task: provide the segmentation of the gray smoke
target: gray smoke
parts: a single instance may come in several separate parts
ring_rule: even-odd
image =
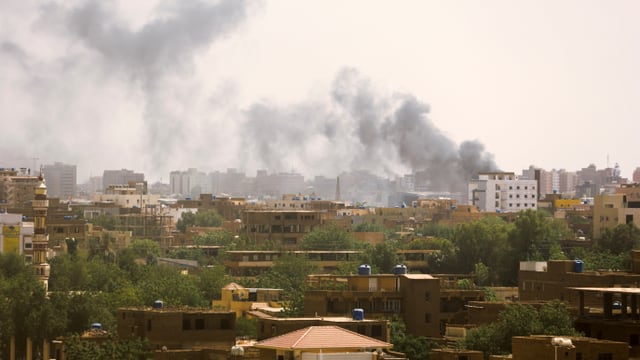
[[[185,87],[183,82],[175,79],[189,71],[195,53],[208,47],[216,40],[234,28],[246,18],[246,3],[241,0],[224,0],[213,4],[195,1],[178,1],[171,7],[166,9],[166,14],[146,24],[139,30],[133,31],[126,27],[115,14],[105,7],[102,2],[88,2],[83,6],[73,11],[70,16],[69,27],[83,42],[85,46],[96,51],[100,54],[105,66],[112,70],[121,71],[142,85],[145,97],[144,122],[146,152],[154,167],[158,167],[165,163],[170,154],[188,140],[189,127],[184,125],[192,120],[183,118],[194,105],[188,92],[195,91],[194,87]]]
[[[267,100],[239,110],[233,95],[238,84],[221,82],[213,92],[205,93],[202,80],[194,76],[200,56],[227,35],[231,35],[246,21],[253,2],[238,0],[164,2],[147,22],[135,27],[122,17],[114,3],[95,0],[82,0],[74,5],[67,2],[48,2],[43,5],[39,0],[10,0],[9,6],[3,5],[3,20],[0,25],[0,115],[4,137],[0,145],[0,166],[12,166],[17,162],[31,166],[36,156],[43,162],[60,161],[77,165],[80,174],[89,166],[95,176],[105,169],[130,168],[144,172],[153,179],[168,175],[169,171],[194,167],[207,171],[236,167],[251,173],[257,169],[282,172],[296,171],[309,178],[315,175],[335,176],[349,170],[366,170],[377,175],[395,176],[414,172],[423,184],[436,189],[457,189],[478,171],[496,169],[492,158],[478,142],[465,142],[457,146],[428,119],[429,107],[410,94],[388,94],[380,92],[372,82],[354,69],[346,68],[339,71],[325,97],[290,105],[275,105]]]
[[[481,171],[497,170],[491,154],[485,152],[483,145],[476,141],[466,141],[458,146],[437,128],[428,117],[429,107],[412,95],[404,94],[385,95],[377,93],[370,81],[349,67],[337,73],[327,106],[318,103],[300,104],[282,109],[265,103],[254,105],[246,113],[245,131],[250,134],[245,145],[257,156],[264,167],[277,170],[287,170],[286,164],[305,164],[298,171],[306,173],[321,169],[326,173],[334,174],[351,169],[358,170],[365,169],[375,173],[391,176],[414,172],[420,185],[439,191],[463,191],[467,181]]]
[[[45,2],[20,0],[2,6],[4,24],[0,25],[0,92],[11,106],[0,108],[0,117],[11,120],[4,130],[16,134],[29,134],[27,139],[14,138],[0,145],[0,152],[14,154],[10,156],[0,156],[0,164],[37,156],[43,161],[61,161],[83,165],[92,164],[99,174],[105,168],[133,167],[160,176],[189,158],[190,140],[197,139],[200,145],[198,132],[211,121],[204,116],[210,105],[200,102],[201,83],[193,75],[195,58],[242,24],[246,20],[249,4],[243,0],[191,1],[163,1],[148,22],[136,28],[123,18],[113,2],[93,0],[74,2]]]

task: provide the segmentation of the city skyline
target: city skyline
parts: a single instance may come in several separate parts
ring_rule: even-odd
[[[516,173],[532,165],[546,169],[578,170],[592,163],[599,169],[619,163],[626,178],[640,163],[632,150],[639,112],[632,105],[640,85],[636,68],[640,47],[634,40],[640,29],[634,18],[640,5],[628,0],[605,5],[595,1],[457,2],[453,4],[427,1],[387,2],[315,2],[257,1],[104,3],[93,1],[62,2],[10,1],[1,5],[6,20],[0,28],[0,57],[3,130],[9,135],[0,146],[0,163],[9,166],[63,162],[77,165],[79,183],[108,169],[128,168],[147,173],[150,180],[167,182],[169,171],[194,167],[205,170],[237,168],[253,175],[259,168],[277,172],[299,172],[307,178],[317,175],[335,176],[344,171],[365,169],[382,176],[403,175],[420,166],[440,170],[443,164],[464,164],[462,145],[467,144],[472,160]]]

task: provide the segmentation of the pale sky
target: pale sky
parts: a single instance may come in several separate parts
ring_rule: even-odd
[[[196,167],[205,171],[233,167],[243,169],[252,177],[259,168],[332,176],[357,166],[384,175],[400,175],[424,160],[432,165],[443,159],[414,160],[416,154],[403,155],[401,147],[426,138],[436,145],[419,147],[419,152],[457,149],[464,141],[480,142],[500,170],[519,172],[530,165],[575,171],[592,163],[601,168],[619,163],[626,178],[640,164],[636,142],[640,110],[635,101],[640,98],[640,1],[496,1],[374,1],[302,0],[193,2],[189,1],[44,1],[0,0],[0,133],[0,166],[32,165],[34,156],[46,163],[58,161],[77,165],[79,182],[106,169],[128,168],[147,173],[149,180],[168,179],[169,171]],[[407,103],[429,105],[411,112],[409,118],[427,123],[426,129],[408,128],[396,111]]]

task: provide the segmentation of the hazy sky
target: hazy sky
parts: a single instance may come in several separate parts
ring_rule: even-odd
[[[593,163],[599,168],[619,163],[626,178],[640,163],[636,138],[640,128],[640,40],[640,1],[512,1],[370,1],[300,1],[82,1],[0,0],[0,166],[17,166],[60,161],[77,165],[79,182],[106,169],[128,168],[147,173],[149,180],[168,179],[169,171],[195,167],[207,171],[236,166],[253,176],[259,168],[332,176],[349,169],[365,168],[384,176],[405,173],[418,166],[438,171],[448,164],[483,164],[518,173],[530,165],[574,171]]]

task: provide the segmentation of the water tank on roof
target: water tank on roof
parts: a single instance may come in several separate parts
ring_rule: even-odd
[[[363,264],[358,267],[358,275],[371,275],[371,266],[367,264]]]
[[[163,308],[164,304],[163,305],[163,301],[159,300],[157,300],[153,302],[153,308],[155,309],[159,309]]]
[[[583,272],[584,267],[584,263],[582,260],[576,259],[574,262],[574,272],[579,273]]]
[[[100,323],[92,323],[91,325],[91,329],[94,330],[101,330],[102,328],[102,324]]]
[[[355,320],[364,320],[364,310],[360,308],[354,308],[352,312],[352,319]]]
[[[400,265],[396,265],[393,269],[393,274],[396,275],[407,274],[407,266],[403,264],[398,264]]]

